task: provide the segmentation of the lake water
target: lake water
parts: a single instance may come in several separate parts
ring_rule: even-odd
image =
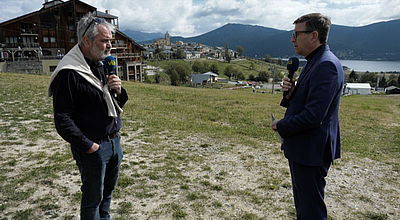
[[[395,71],[400,72],[400,61],[371,61],[351,60],[341,60],[342,65],[347,67],[351,70],[363,72],[367,71],[372,72],[393,72]]]

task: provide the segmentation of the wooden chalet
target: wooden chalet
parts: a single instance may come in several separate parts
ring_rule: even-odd
[[[143,77],[143,66],[142,53],[145,49],[128,36],[119,31],[119,26],[118,17],[110,14],[106,11],[105,13],[97,11],[95,7],[78,0],[71,0],[67,1],[55,0],[51,1],[45,0],[43,6],[40,10],[0,23],[0,46],[1,58],[7,62],[17,62],[23,60],[40,60],[59,59],[77,44],[77,24],[81,17],[90,12],[94,12],[95,16],[104,18],[110,23],[116,26],[117,28],[112,44],[112,55],[116,58],[118,66],[117,71],[121,78],[128,80],[142,81]],[[49,66],[49,71],[43,70],[45,72],[50,72],[54,70],[57,65]]]

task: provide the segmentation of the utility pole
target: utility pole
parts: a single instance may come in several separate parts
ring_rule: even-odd
[[[272,88],[272,94],[274,94],[274,85],[276,74],[276,69],[274,65],[272,65],[272,69],[271,67],[273,73]]]

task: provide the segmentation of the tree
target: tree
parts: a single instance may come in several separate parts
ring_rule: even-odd
[[[170,76],[172,85],[177,85],[182,83],[186,83],[189,79],[191,72],[191,68],[189,64],[185,62],[181,61],[171,61],[169,62],[168,62],[165,68],[165,72]]]
[[[349,82],[357,82],[358,76],[354,70],[352,70],[352,71],[349,75]]]
[[[244,80],[245,78],[244,74],[243,73],[236,70],[234,74],[236,79],[239,80]]]
[[[192,66],[192,70],[196,73],[204,73],[210,71],[210,68],[208,62],[204,61],[199,61],[197,60],[193,62]]]
[[[228,77],[229,77],[229,81],[231,78],[232,77],[234,77],[237,71],[236,70],[232,65],[227,65],[229,66],[226,66],[224,70],[224,74]]]
[[[167,55],[163,52],[158,53],[156,55],[157,59],[161,60],[165,60],[167,57]]]
[[[400,73],[397,80],[397,85],[400,86]]]
[[[175,69],[173,69],[170,76],[171,85],[173,85],[178,86],[180,83],[179,75]]]
[[[283,60],[280,58],[278,58],[278,64],[282,66],[283,64]]]
[[[241,46],[239,45],[235,48],[237,48],[237,52],[239,53],[239,56],[243,56],[244,52],[244,48]]]
[[[268,53],[265,58],[265,61],[269,63],[271,63],[271,59],[272,60],[270,55]]]
[[[379,85],[377,86],[385,88],[387,84],[386,79],[385,75],[384,77],[383,75],[379,82]]]
[[[270,77],[270,76],[266,71],[263,71],[259,72],[257,79],[257,81],[268,82]]]
[[[156,83],[156,75],[149,75],[145,74],[144,77],[145,78],[144,82],[146,83],[153,84],[151,83]]]
[[[229,45],[227,41],[226,40],[225,51],[225,59],[229,64],[231,60],[231,57],[229,51]]]
[[[368,71],[365,72],[365,73],[361,75],[360,81],[363,83],[370,83],[371,86],[374,87],[376,86],[377,77],[376,74]]]
[[[169,85],[171,82],[169,75],[165,73],[159,73],[161,74],[157,74],[155,78],[156,79],[156,83],[167,85]]]
[[[184,51],[183,50],[179,48],[180,49],[177,49],[176,55],[176,59],[184,59],[185,57]]]
[[[397,88],[398,84],[397,82],[398,80],[396,79],[396,75],[392,74],[389,76],[389,77],[388,81],[387,86],[396,86]]]
[[[257,81],[256,77],[252,74],[250,74],[248,78],[249,81]]]
[[[210,71],[214,73],[219,74],[218,65],[216,63],[212,63],[214,64],[211,64]]]
[[[255,69],[255,65],[252,61],[250,65],[250,70],[254,70]]]

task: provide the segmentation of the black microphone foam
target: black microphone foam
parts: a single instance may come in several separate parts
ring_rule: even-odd
[[[299,59],[296,57],[290,57],[287,63],[288,77],[290,80],[291,83],[293,80],[294,73],[296,72],[299,66]],[[285,91],[283,94],[283,98],[280,104],[282,106],[287,107],[289,100],[285,97],[288,95],[289,91]]]
[[[296,57],[292,57],[290,58],[289,59],[287,63],[287,69],[289,72],[288,79],[289,77],[292,81],[294,73],[298,70],[299,64],[299,59]]]

